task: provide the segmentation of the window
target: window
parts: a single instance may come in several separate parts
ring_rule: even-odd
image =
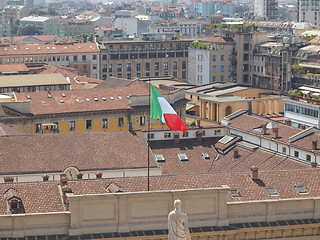
[[[139,125],[141,126],[145,126],[146,124],[146,117],[144,116],[140,116],[139,119]]]
[[[186,71],[182,71],[182,79],[186,79]]]
[[[178,153],[178,158],[179,156],[180,161],[189,161],[189,160],[186,154],[184,153]]]
[[[155,70],[159,70],[159,62],[156,62],[155,65]]]
[[[141,64],[139,62],[136,66],[136,71],[141,71]]]
[[[112,72],[112,64],[110,64],[109,67],[109,72]]]
[[[282,147],[282,152],[285,153],[286,153],[286,147]]]
[[[206,160],[210,160],[210,157],[208,153],[202,153],[202,157]]]
[[[218,130],[214,130],[214,135],[220,135],[221,134],[221,130],[220,129]]]
[[[267,189],[270,195],[278,195],[278,193],[276,189],[272,187],[268,188]]]
[[[221,55],[221,61],[224,61],[224,55]]]
[[[216,55],[213,55],[213,61],[216,61]]]
[[[296,186],[296,190],[297,190],[299,194],[307,193],[307,191],[304,186]]]
[[[125,118],[122,117],[118,118],[118,127],[124,127],[124,119]]]
[[[299,152],[298,151],[294,151],[294,155],[295,157],[299,157]]]
[[[182,64],[182,69],[186,69],[186,61],[183,61]]]
[[[86,59],[86,55],[83,55],[82,58],[82,59],[85,63]]]
[[[131,71],[131,63],[127,63],[127,71]]]
[[[122,64],[118,64],[117,70],[119,71],[117,72],[122,72]]]
[[[146,136],[150,139],[154,139],[154,133],[150,133]]]
[[[76,121],[70,121],[69,124],[69,131],[75,131],[76,129]]]
[[[107,55],[103,55],[102,59],[105,60],[107,60]]]
[[[306,155],[306,160],[310,162],[311,162],[311,155],[306,154],[308,155]]]
[[[221,72],[224,72],[224,65],[221,65]]]
[[[103,129],[107,129],[108,127],[108,119],[102,119],[102,127]]]
[[[35,132],[37,133],[41,133],[42,131],[42,124],[40,123],[36,123],[35,126]]]
[[[183,137],[188,137],[189,136],[189,132],[187,130],[184,134],[183,132]]]
[[[177,77],[177,71],[174,71],[173,74],[174,77]]]
[[[173,69],[176,70],[177,68],[177,62],[175,60],[173,63]]]
[[[157,162],[165,162],[165,160],[162,154],[154,154],[155,157]]]
[[[168,70],[168,62],[164,62],[164,70]]]
[[[150,71],[150,63],[146,63],[146,71]]]
[[[170,138],[171,137],[171,133],[164,133],[164,138]]]
[[[217,66],[213,65],[213,72],[216,72],[216,67]]]
[[[73,59],[76,63],[77,59],[77,56],[73,56]]]
[[[93,64],[92,66],[93,70],[96,70],[97,68],[97,64]]]
[[[92,128],[92,120],[86,120],[86,130],[91,130]]]

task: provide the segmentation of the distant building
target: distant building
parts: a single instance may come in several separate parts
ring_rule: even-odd
[[[45,21],[44,26],[44,34],[48,35],[50,34],[54,34],[62,38],[66,36],[70,36],[84,34],[95,34],[94,25],[90,20],[81,20],[74,18],[74,19],[55,17]]]
[[[204,17],[209,17],[212,15],[219,13],[224,15],[231,16],[234,14],[234,4],[233,0],[202,0],[196,2],[196,10],[199,16]]]
[[[277,11],[278,5],[277,0],[255,0],[254,3],[254,14],[255,18],[266,20],[275,20],[277,17]]]
[[[299,1],[298,2],[298,22],[308,22],[316,26],[320,26],[320,10],[318,1],[310,0],[301,0]]]
[[[36,16],[27,16],[29,17],[25,17],[19,20],[22,25],[30,25],[36,27],[39,31],[39,33],[43,34],[44,32],[44,22],[48,20],[49,19],[48,17]]]
[[[113,25],[117,28],[118,28],[122,29],[123,35],[126,35],[138,37],[142,37],[142,33],[143,33],[147,32],[149,23],[149,21],[140,20],[136,18],[116,18]]]

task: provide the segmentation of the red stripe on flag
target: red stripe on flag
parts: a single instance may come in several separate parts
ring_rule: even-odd
[[[165,121],[167,125],[171,131],[179,131],[179,130],[183,132],[184,133],[188,130],[184,123],[181,119],[177,114],[163,114],[164,116]]]

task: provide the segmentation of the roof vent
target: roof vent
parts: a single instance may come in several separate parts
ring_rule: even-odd
[[[89,98],[85,98],[86,101],[89,102],[90,102],[90,99]]]
[[[107,192],[109,193],[113,193],[122,192],[122,191],[121,187],[114,183],[110,183],[106,189]]]
[[[121,100],[122,100],[122,97],[120,96],[117,97]]]
[[[64,102],[61,98],[59,101],[60,103],[64,103]]]
[[[101,97],[102,100],[105,101],[106,101],[106,98],[105,97]]]
[[[208,153],[202,153],[202,157],[206,160],[210,160],[210,157]]]
[[[94,99],[93,97],[94,101],[98,101],[98,98],[94,97]]]
[[[115,98],[111,96],[110,98],[111,100],[115,100]]]
[[[46,103],[43,99],[42,102],[43,104],[47,104]]]

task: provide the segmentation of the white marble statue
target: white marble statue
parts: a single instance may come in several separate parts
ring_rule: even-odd
[[[168,240],[191,240],[191,238],[188,225],[188,218],[186,214],[181,211],[181,201],[179,200],[175,200],[174,203],[174,207],[175,209],[169,213],[168,218]]]

